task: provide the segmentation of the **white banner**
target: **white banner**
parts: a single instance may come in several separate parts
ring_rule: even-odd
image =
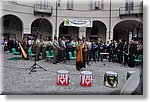
[[[86,27],[92,27],[92,20],[79,20],[69,19],[65,19],[64,24],[66,26],[70,26],[81,27],[85,26]]]

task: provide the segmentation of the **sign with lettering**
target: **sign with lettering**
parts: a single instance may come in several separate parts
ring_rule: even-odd
[[[93,24],[92,20],[79,20],[69,19],[65,19],[64,24],[65,26],[69,26],[80,27],[84,27],[82,26],[88,27],[92,27],[92,22]]]

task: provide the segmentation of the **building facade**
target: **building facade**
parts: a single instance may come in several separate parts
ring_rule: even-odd
[[[88,39],[97,39],[99,36],[103,40],[107,42],[113,39],[118,40],[118,39],[129,40],[133,39],[136,40],[141,40],[143,37],[143,4],[142,0],[82,0],[84,1],[78,0],[31,0],[33,1],[25,0],[2,0],[1,3],[2,7],[1,9],[2,13],[0,17],[2,21],[2,25],[3,29],[1,33],[4,37],[8,37],[10,39],[14,39],[21,40],[25,36],[31,37],[35,35],[41,35],[42,38],[49,37],[54,38],[54,36],[60,37],[64,36],[69,39],[75,39],[80,38],[84,36]],[[92,27],[84,27],[65,26],[64,23],[65,19],[84,20],[90,20],[93,22]]]

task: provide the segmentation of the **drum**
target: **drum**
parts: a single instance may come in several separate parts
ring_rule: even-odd
[[[90,71],[81,71],[80,81],[80,85],[83,86],[92,86],[92,72]]]
[[[134,75],[135,71],[128,71],[127,74],[126,81],[133,73]]]
[[[62,86],[70,85],[69,84],[69,71],[64,70],[61,70],[57,71],[57,85]]]
[[[104,85],[108,87],[117,87],[118,81],[118,74],[116,72],[110,71],[106,71],[104,77]]]

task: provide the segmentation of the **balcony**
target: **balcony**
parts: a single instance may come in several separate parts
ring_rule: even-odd
[[[43,15],[48,15],[50,17],[51,16],[53,11],[53,7],[51,6],[45,5],[35,4],[34,7],[34,15],[42,14]]]
[[[143,15],[143,6],[134,6],[133,9],[128,9],[128,10],[124,7],[119,8],[119,15],[120,17],[127,16],[137,16],[137,17],[141,15]]]

